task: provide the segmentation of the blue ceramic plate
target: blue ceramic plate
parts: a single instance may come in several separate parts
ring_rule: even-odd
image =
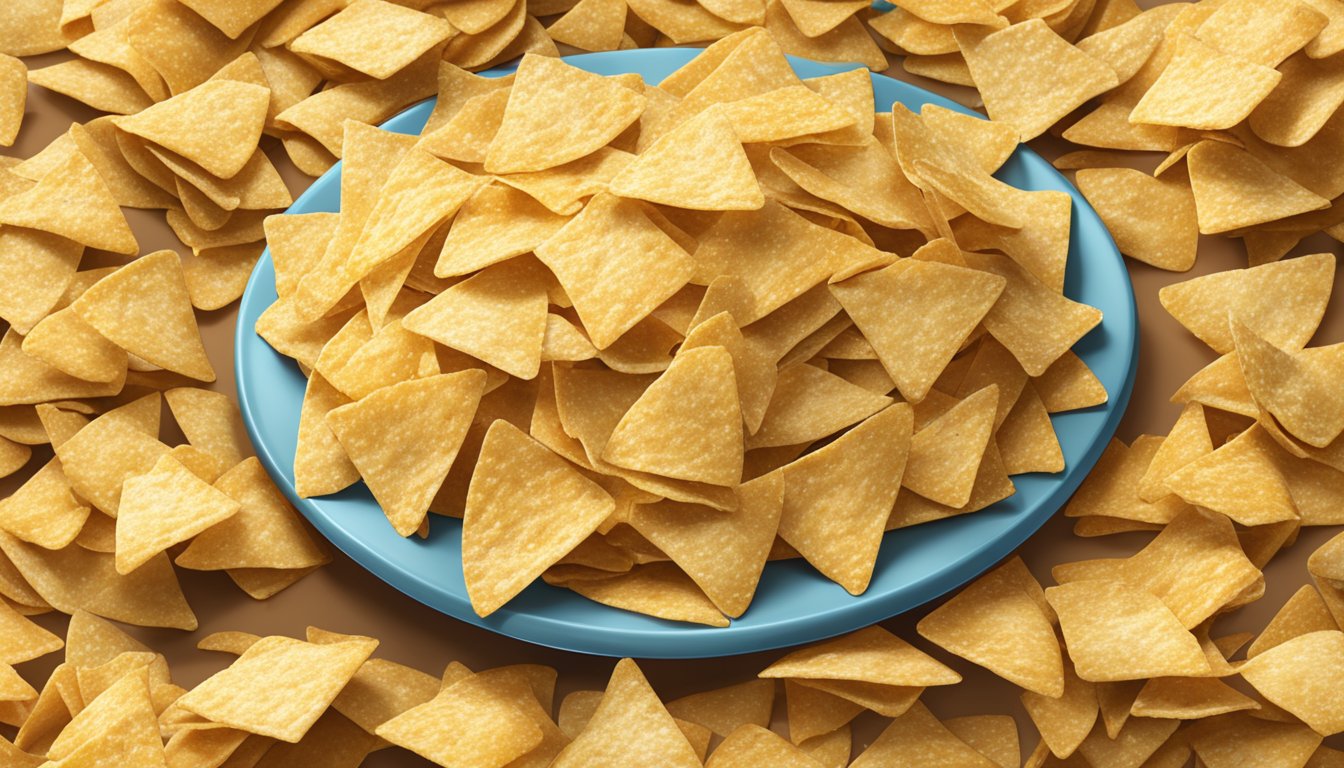
[[[803,643],[851,631],[901,613],[946,594],[991,567],[1025,541],[1068,499],[1107,445],[1129,400],[1137,355],[1137,324],[1132,289],[1122,258],[1100,220],[1076,190],[1039,155],[1020,147],[997,175],[1007,183],[1026,190],[1064,190],[1075,199],[1065,294],[1102,310],[1105,320],[1074,347],[1111,394],[1107,405],[1052,417],[1068,467],[1062,474],[1016,475],[1017,494],[978,513],[887,533],[868,592],[853,597],[799,560],[769,563],[749,611],[728,628],[712,628],[666,621],[609,608],[539,581],[486,620],[478,617],[469,604],[459,557],[461,526],[457,519],[435,517],[428,540],[398,537],[362,483],[332,496],[302,500],[294,493],[292,466],[305,379],[293,362],[273,351],[253,330],[258,317],[277,298],[270,252],[263,254],[241,301],[236,340],[236,374],[242,414],[259,455],[272,477],[304,515],[342,551],[380,578],[415,599],[463,621],[533,643],[584,653],[652,658],[690,658],[737,654]],[[687,49],[653,49],[568,56],[570,64],[603,75],[636,72],[655,84],[698,53]],[[872,76],[879,111],[898,101],[916,111],[926,102],[969,112],[932,93],[880,75]],[[290,208],[291,214],[339,210],[340,163],[315,182]],[[383,128],[405,134],[419,134],[433,107],[421,102],[387,122]],[[823,76],[853,68],[792,59],[793,67],[801,77]]]

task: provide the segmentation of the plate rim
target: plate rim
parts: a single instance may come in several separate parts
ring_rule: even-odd
[[[1132,330],[1130,343],[1111,352],[1127,355],[1125,376],[1119,392],[1108,392],[1108,403],[1093,408],[1106,411],[1105,420],[1080,460],[1061,474],[1054,488],[1005,533],[971,548],[959,562],[891,592],[857,595],[855,601],[769,623],[718,628],[657,620],[648,627],[597,627],[549,615],[522,612],[505,607],[487,619],[478,618],[463,596],[447,595],[450,603],[462,602],[456,611],[436,601],[431,592],[443,594],[443,585],[401,567],[334,524],[319,502],[330,497],[300,498],[258,428],[253,396],[244,373],[248,348],[258,344],[278,355],[254,332],[255,318],[275,300],[258,297],[258,276],[273,265],[268,244],[250,276],[239,306],[234,336],[235,387],[244,424],[258,456],[273,481],[300,513],[331,543],[376,578],[430,608],[451,617],[518,640],[560,650],[591,655],[654,658],[698,658],[739,655],[825,639],[912,611],[948,594],[996,565],[1031,537],[1062,508],[1109,444],[1128,406],[1136,377],[1140,335],[1132,279],[1112,236],[1073,184],[1026,144],[1019,144],[1013,155],[1053,175],[1066,186],[1073,200],[1071,232],[1085,218],[1104,234],[1105,255],[1118,261],[1127,278],[1123,281],[1123,318],[1104,317]],[[698,48],[660,48],[570,55],[561,58],[579,66],[643,56],[679,65],[703,51]],[[873,79],[885,79],[923,101],[984,119],[983,115],[926,89],[871,71]],[[284,213],[296,212],[335,184],[339,195],[340,161],[311,184]],[[858,64],[834,64],[789,56],[790,63],[835,73],[864,68]],[[378,126],[384,129],[433,104],[433,97],[409,106]],[[516,70],[516,62],[480,74],[499,77]],[[804,561],[766,564],[776,568]]]

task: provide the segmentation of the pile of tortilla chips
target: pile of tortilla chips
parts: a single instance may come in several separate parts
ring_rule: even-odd
[[[1067,194],[1019,191],[990,176],[1016,146],[1016,135],[1000,126],[937,108],[877,113],[866,70],[800,81],[771,36],[759,28],[721,40],[655,87],[634,76],[600,77],[549,57],[525,56],[515,76],[447,84],[425,133],[417,138],[346,123],[341,212],[275,216],[265,223],[276,263],[278,300],[256,322],[259,335],[311,372],[299,428],[294,478],[300,496],[329,495],[362,478],[400,535],[424,532],[429,512],[463,517],[462,563],[473,607],[488,616],[540,576],[603,603],[671,619],[721,625],[746,611],[767,558],[800,556],[855,595],[868,588],[884,531],[981,509],[1014,492],[1010,474],[1062,471],[1064,462],[1048,413],[1098,404],[1106,393],[1069,348],[1100,321],[1100,312],[1062,296],[1071,207]]]
[[[0,549],[5,567],[0,589],[8,605],[24,614],[85,611],[137,625],[194,629],[198,623],[181,590],[174,567],[225,572],[247,593],[258,600],[270,597],[329,560],[327,554],[250,453],[234,403],[222,394],[186,386],[137,396],[142,387],[130,385],[116,398],[75,399],[0,407],[0,434],[26,458],[35,448],[53,453],[0,504]],[[47,380],[60,375],[7,340],[3,347],[4,369],[12,386],[23,386],[30,370],[45,375]],[[160,411],[165,398],[177,426],[189,441],[176,446],[163,442]],[[133,263],[151,264],[154,256]]]
[[[977,89],[991,118],[1016,127],[1027,140],[1050,129],[1079,149],[1057,159],[1058,168],[1077,170],[1077,182],[1128,256],[1161,269],[1185,271],[1195,263],[1199,233],[1242,238],[1251,267],[1279,260],[1305,238],[1323,231],[1337,239],[1344,237],[1344,208],[1335,203],[1344,190],[1344,64],[1344,9],[1332,0],[1231,0],[1160,4],[1143,11],[1131,0],[1069,3],[911,3],[871,21],[871,27],[906,55],[902,65],[909,72]],[[1030,20],[1020,13],[1027,6],[1060,6],[1053,14]]]
[[[851,765],[1019,766],[1023,758],[1013,720],[998,713],[940,720],[919,700],[925,687],[958,684],[955,655],[1022,688],[1022,704],[1041,737],[1026,766],[1340,766],[1344,710],[1344,534],[1309,557],[1310,578],[1257,634],[1215,628],[1220,619],[1264,596],[1264,567],[1307,526],[1344,526],[1344,346],[1313,344],[1337,270],[1329,253],[1284,259],[1317,232],[1340,237],[1343,11],[1337,0],[1214,0],[1142,10],[1131,0],[907,0],[891,11],[838,1],[642,0],[387,2],[366,0],[27,0],[0,4],[0,147],[14,143],[32,82],[113,114],[76,126],[33,158],[0,160],[0,475],[12,491],[0,505],[0,721],[20,729],[0,746],[3,765],[352,765],[391,743],[444,765],[848,766],[866,720],[885,729]],[[554,708],[555,671],[525,664],[475,674],[454,662],[440,678],[374,657],[375,640],[311,629],[306,640],[217,632],[200,643],[240,658],[190,692],[172,684],[164,658],[93,615],[149,626],[196,627],[173,567],[224,571],[255,598],[275,594],[327,558],[251,457],[228,399],[193,386],[214,379],[195,316],[234,302],[268,238],[281,297],[267,337],[312,372],[299,465],[308,496],[365,478],[399,531],[425,531],[425,510],[468,515],[473,599],[488,613],[540,575],[606,604],[720,626],[747,607],[765,559],[802,556],[853,592],[866,585],[882,530],[978,509],[1011,492],[1010,473],[1058,464],[1046,413],[1098,403],[1106,396],[1068,347],[1096,318],[1061,298],[1068,201],[1008,191],[988,177],[1016,143],[1052,130],[1080,148],[1060,158],[1130,257],[1164,269],[1189,269],[1202,233],[1242,238],[1251,266],[1167,286],[1162,305],[1217,355],[1172,397],[1183,409],[1168,434],[1114,442],[1066,510],[1078,535],[1156,534],[1128,556],[1059,565],[1047,587],[1014,558],[963,590],[918,622],[924,650],[877,627],[785,655],[754,680],[662,704],[632,661],[618,663],[607,692],[573,691]],[[886,67],[874,39],[916,74],[977,88],[995,124],[936,110],[882,112],[857,74],[797,82],[778,53]],[[468,73],[521,55],[709,41],[727,38],[657,89],[626,77],[595,81],[534,58],[517,78],[481,79]],[[345,214],[265,218],[291,200],[262,144],[280,141],[297,167],[315,175],[345,156]],[[121,208],[161,209],[192,255],[141,254]],[[26,615],[71,612],[65,660],[37,690],[14,669],[63,645]],[[437,92],[440,103],[421,142],[365,127]],[[770,731],[778,677],[784,680],[787,739]],[[928,301],[906,317],[875,311],[879,301]],[[53,66],[15,59],[64,48],[71,58]],[[161,390],[185,444],[161,423]],[[749,258],[764,248],[791,257],[778,266]],[[1060,317],[1048,338],[1034,318]]]
[[[617,662],[605,690],[571,690],[557,701],[557,670],[522,663],[475,672],[454,660],[438,676],[374,655],[377,639],[308,627],[305,640],[228,631],[205,636],[197,648],[236,656],[228,666],[189,690],[173,683],[165,658],[105,621],[81,611],[71,617],[65,642],[12,610],[0,607],[0,721],[18,729],[11,739],[0,739],[0,755],[8,766],[86,766],[134,757],[136,766],[357,766],[376,750],[396,746],[441,766],[672,766],[680,768],[825,768],[945,765],[960,768],[1184,766],[1191,762],[1211,768],[1251,765],[1304,768],[1339,765],[1344,753],[1321,743],[1344,730],[1344,633],[1337,622],[1344,563],[1344,535],[1314,553],[1309,567],[1326,593],[1305,585],[1260,633],[1211,634],[1213,615],[1244,601],[1244,574],[1259,574],[1243,557],[1227,519],[1191,509],[1131,559],[1072,564],[1060,585],[1044,589],[1016,557],[974,583],[918,623],[923,638],[1022,687],[1022,704],[1042,738],[1024,760],[1017,724],[1009,714],[982,714],[940,720],[920,699],[926,687],[960,684],[962,676],[945,662],[877,626],[782,655],[752,679],[663,702],[632,659]],[[38,691],[10,667],[65,647],[65,657]]]

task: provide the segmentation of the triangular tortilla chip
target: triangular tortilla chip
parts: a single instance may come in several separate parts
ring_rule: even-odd
[[[486,433],[467,498],[463,521],[463,569],[469,595],[478,614],[486,617],[510,600],[590,535],[616,508],[611,496],[554,453],[506,421],[496,421]]]
[[[711,768],[747,768],[764,765],[777,766],[781,768],[822,768],[822,764],[813,759],[803,750],[766,728],[751,724],[745,724],[731,733],[716,749],[707,766]]]
[[[547,298],[544,270],[534,261],[514,259],[490,267],[455,285],[406,315],[401,322],[407,330],[466,353],[519,378],[534,379],[540,368],[547,318]]]
[[[667,703],[667,709],[674,717],[699,724],[720,735],[729,734],[741,726],[749,724],[765,727],[769,725],[774,705],[777,684],[770,680],[751,680],[717,689],[692,694]]]
[[[24,339],[22,348],[24,352],[71,376],[90,382],[110,382],[124,376],[128,361],[126,352],[103,337],[67,307],[52,313],[35,325]]]
[[[802,295],[838,271],[854,266],[894,258],[854,238],[813,223],[791,209],[771,200],[760,211],[724,213],[703,236],[693,254],[697,283],[713,286],[715,282],[731,278],[740,282],[745,315],[734,311],[734,318],[742,327],[762,318]]]
[[[738,510],[728,513],[705,507],[664,500],[653,504],[636,506],[629,524],[666,554],[694,580],[722,612],[734,618],[745,612],[752,598],[776,534],[784,501],[784,485],[782,476],[770,475],[744,484],[738,489]]]
[[[376,640],[360,639],[323,644],[310,643],[286,637],[265,637],[254,644],[227,668],[208,678],[178,700],[175,706],[226,726],[292,743],[298,742],[356,673],[378,644]]]
[[[1327,252],[1244,269],[1225,271],[1166,286],[1158,294],[1163,307],[1184,326],[1219,353],[1229,353],[1235,348],[1228,316],[1237,318],[1275,346],[1292,350],[1301,349],[1314,334],[1329,302],[1335,270],[1335,257]]]
[[[1079,188],[1112,233],[1122,253],[1152,266],[1173,271],[1186,271],[1195,264],[1199,236],[1194,197],[1187,182],[1179,177],[1166,176],[1159,178],[1128,168],[1097,168],[1079,170],[1075,177]]]
[[[1271,439],[1260,426],[1254,425],[1239,436],[1212,452],[1187,464],[1167,477],[1167,485],[1173,493],[1189,503],[1219,512],[1244,525],[1260,525],[1297,519],[1298,515],[1286,483],[1271,459]]]
[[[1113,69],[1105,63],[1072,46],[1040,19],[1033,19],[996,31],[982,27],[976,28],[964,27],[954,31],[976,87],[984,97],[987,111],[992,119],[1009,123],[1018,129],[1024,141],[1035,138],[1086,101],[1117,86],[1119,82]]]
[[[1344,681],[1344,632],[1328,630],[1304,634],[1263,652],[1244,664],[1238,671],[1244,679],[1262,695],[1321,734],[1334,734],[1344,731],[1344,704],[1333,693]]]
[[[418,148],[413,148],[406,153],[378,192],[376,203],[370,212],[345,266],[347,279],[365,277],[376,267],[394,256],[453,215],[488,180],[468,173]]]
[[[950,685],[961,681],[962,676],[883,628],[873,626],[790,653],[761,672],[760,677],[810,680],[855,681],[894,686],[929,686]]]
[[[916,432],[912,440],[902,482],[904,487],[930,500],[952,507],[964,506],[970,499],[981,462],[991,437],[998,400],[997,385],[989,385],[966,398]]]
[[[310,535],[298,515],[274,485],[257,459],[253,457],[240,463],[216,480],[215,487],[241,504],[238,513],[196,536],[174,562],[181,567],[202,570],[216,570],[230,568],[265,568],[297,570],[327,562],[326,554]]]
[[[1064,693],[1065,683],[1061,653],[1051,619],[1034,596],[1040,593],[1040,587],[1019,557],[1015,558],[975,582],[921,620],[917,627],[920,635],[943,648],[989,669],[999,676],[1043,696],[1058,697]]]
[[[256,85],[229,80],[215,80],[203,84],[135,114],[115,120],[117,127],[168,149],[197,164],[213,175],[223,179],[232,178],[244,167],[255,151],[265,122],[271,95],[268,89]]]
[[[582,0],[549,26],[546,31],[552,40],[587,51],[607,51],[620,49],[626,21],[627,7],[623,0]]]
[[[1191,720],[1196,720],[1242,710],[1255,709],[1259,707],[1255,700],[1239,692],[1216,678],[1180,678],[1165,677],[1151,679],[1145,684],[1132,706],[1131,711],[1134,716]]]
[[[445,686],[433,698],[387,721],[375,730],[378,736],[440,764],[468,760],[479,765],[503,765],[525,755],[542,741],[542,731],[525,710],[518,706],[518,699],[531,696],[524,682],[469,674]]]
[[[118,409],[104,414],[91,422],[62,443],[57,450],[65,474],[76,494],[110,515],[115,515],[124,480],[148,472],[161,457],[171,449],[138,427],[128,412]]]
[[[996,764],[954,735],[921,703],[916,702],[909,711],[892,721],[882,733],[852,764],[853,768],[874,768],[892,765],[923,765],[958,766],[962,768],[996,768]],[[912,763],[906,759],[916,754],[919,758]]]
[[[251,451],[236,403],[225,394],[204,389],[185,387],[168,390],[164,394],[175,420],[191,444],[212,454],[229,466],[237,464]]]
[[[902,172],[891,152],[875,138],[869,136],[860,147],[832,146],[816,144],[771,149],[768,155],[769,163],[801,189],[844,210],[885,226],[903,229],[930,229],[931,223],[919,190]],[[761,170],[763,176],[769,171]]]
[[[49,232],[90,247],[122,254],[136,254],[139,246],[122,211],[95,167],[81,152],[75,151],[31,188],[0,202],[0,223]]]
[[[744,422],[748,432],[753,433],[759,429],[776,386],[778,373],[775,365],[758,346],[747,343],[732,315],[726,312],[721,312],[692,327],[680,349],[686,350],[704,346],[724,346],[733,357],[734,370]]]
[[[400,536],[408,536],[416,531],[455,459],[484,390],[485,372],[475,369],[402,382],[378,390],[359,401],[328,411],[325,420]],[[388,439],[387,424],[402,424],[395,439]]]
[[[177,254],[166,250],[153,253],[136,260],[100,280],[83,293],[71,306],[80,317],[103,336],[131,354],[159,367],[205,382],[214,382],[215,373],[206,355]]]
[[[1339,382],[1344,380],[1344,346],[1338,345],[1293,351],[1280,348],[1234,317],[1231,322],[1238,360],[1249,391],[1259,405],[1270,413],[1286,431],[1309,445],[1321,448],[1328,446],[1344,431],[1344,400],[1339,393]]]
[[[1144,590],[1113,580],[1082,580],[1045,589],[1046,598],[1058,615],[1068,651],[1082,679],[1096,682],[1130,680],[1160,676],[1200,676],[1210,672],[1209,663],[1196,638],[1186,630],[1161,600]]]
[[[694,210],[758,210],[764,205],[765,199],[749,160],[721,107],[711,107],[660,137],[610,182],[609,189],[614,194]]]
[[[288,49],[300,55],[315,57],[319,61],[334,61],[377,79],[385,79],[406,67],[436,45],[452,37],[457,30],[443,18],[414,9],[374,0],[353,3],[305,32],[287,44]],[[258,0],[272,5],[275,0]]]
[[[320,373],[314,371],[309,377],[300,414],[298,434],[294,464],[295,491],[302,498],[324,495],[342,490],[359,480],[359,472],[349,460],[339,442],[325,422],[325,416],[332,409],[350,403],[349,399],[328,383]]]
[[[810,443],[833,434],[878,412],[893,401],[890,397],[877,394],[812,365],[795,363],[780,371],[775,389],[758,431],[746,443],[753,449]]]
[[[1293,638],[1313,632],[1336,629],[1337,625],[1320,593],[1311,584],[1301,586],[1284,604],[1247,649],[1246,657],[1250,659]]]
[[[833,732],[845,726],[864,710],[862,706],[840,697],[794,681],[790,679],[785,679],[786,708],[790,740],[796,744],[801,744],[807,740]]]
[[[1007,281],[997,275],[935,262],[903,261],[881,270],[867,272],[831,285],[831,290],[874,349],[906,399],[916,403],[922,400],[935,381],[975,328],[990,310],[1003,291]],[[902,307],[900,314],[891,312],[891,307]]]
[[[543,577],[553,585],[565,587],[601,604],[670,621],[686,622],[716,627],[727,627],[729,622],[707,597],[701,588],[673,563],[663,561],[634,566],[627,572],[615,574],[601,573],[591,577],[560,579],[547,575]]]
[[[910,447],[913,418],[908,405],[894,405],[877,413],[833,442],[780,469],[785,481],[784,511],[780,523],[780,536],[797,550],[818,570],[853,594],[862,594],[870,582],[890,509],[897,496]]]
[[[126,675],[92,701],[61,731],[46,753],[49,759],[65,765],[97,765],[106,761],[124,760],[130,755],[145,765],[163,764],[163,745],[150,695],[148,669],[143,669]]]
[[[1187,464],[1212,452],[1213,446],[1203,408],[1199,403],[1191,403],[1186,405],[1178,419],[1153,456],[1139,483],[1139,495],[1147,502],[1156,502],[1171,492],[1166,483],[1167,477]]]
[[[742,473],[743,435],[742,417],[731,355],[724,347],[699,347],[678,354],[668,369],[644,393],[619,422],[603,450],[603,459],[619,466],[666,477],[732,487],[740,482]]]
[[[1042,737],[1042,742],[1057,758],[1068,759],[1091,732],[1099,714],[1099,708],[1096,685],[1078,677],[1071,662],[1064,663],[1064,683],[1062,695],[1055,697],[1046,696],[1030,691],[1023,691],[1021,698],[1024,707]]]
[[[75,496],[64,473],[59,458],[53,458],[0,503],[0,527],[21,539],[51,549],[60,549],[70,544],[82,528],[89,515],[90,507]]]
[[[1194,193],[1200,233],[1217,234],[1276,220],[1303,213],[1328,208],[1330,201],[1305,188],[1289,177],[1278,172],[1247,151],[1221,141],[1204,140],[1195,145],[1186,156],[1191,185]]]
[[[1003,292],[984,320],[985,327],[995,338],[1012,352],[1030,376],[1040,376],[1079,340],[1101,322],[1102,313],[1096,308],[1070,300],[1041,282],[1027,270],[1008,257],[1003,255],[967,252],[963,255],[970,267],[1004,277],[1007,281]],[[1049,322],[1041,322],[1042,318],[1050,318]]]
[[[530,252],[565,225],[567,218],[551,211],[528,194],[509,186],[492,184],[480,188],[463,206],[453,221],[434,268],[435,276],[448,277],[468,274],[501,261]]]
[[[611,768],[643,768],[651,758],[668,768],[692,768],[700,764],[694,750],[654,692],[633,660],[623,659],[616,665],[604,695],[584,729],[556,758],[552,764],[553,768],[575,768],[582,766],[602,765]]]
[[[163,456],[149,473],[130,478],[124,484],[116,529],[116,565],[119,573],[129,573],[171,545],[184,541],[237,513],[240,508],[238,502],[204,482],[171,456]]]
[[[511,173],[541,171],[584,157],[606,145],[639,117],[645,105],[644,97],[613,80],[577,69],[556,58],[528,54],[520,63],[501,126],[492,143],[485,162],[486,171],[493,173]],[[593,106],[581,114],[575,114],[572,106],[581,103]]]
[[[537,258],[549,267],[564,288],[595,347],[605,349],[687,283],[694,269],[689,255],[648,217],[640,203],[600,193],[576,216],[536,248]]]

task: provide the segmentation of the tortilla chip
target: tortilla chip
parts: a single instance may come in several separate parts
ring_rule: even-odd
[[[691,276],[693,266],[688,254],[646,216],[642,207],[635,202],[600,193],[573,219],[536,247],[537,256],[555,275],[572,301],[593,344],[599,349],[605,349],[682,287]]]
[[[1344,347],[1325,347],[1296,351],[1285,350],[1273,344],[1234,317],[1231,321],[1233,338],[1247,387],[1257,404],[1272,415],[1286,431],[1309,445],[1321,448],[1328,446],[1344,431],[1344,405],[1335,394],[1334,383],[1339,380],[1344,359],[1339,353],[1344,352]]]
[[[1298,515],[1290,493],[1282,476],[1269,458],[1268,438],[1259,426],[1253,427],[1212,452],[1187,464],[1167,477],[1167,486],[1186,502],[1220,512],[1245,525],[1260,525],[1296,519]]]
[[[768,727],[775,699],[776,683],[768,680],[750,680],[745,682],[689,695],[667,703],[667,709],[675,718],[699,724],[720,735],[730,734],[739,728],[748,725]]]
[[[1098,716],[1097,686],[1078,677],[1071,662],[1064,665],[1064,683],[1062,696],[1051,697],[1030,691],[1024,691],[1021,697],[1024,708],[1042,736],[1042,743],[1058,758],[1067,759],[1075,752],[1092,730]]]
[[[178,257],[173,251],[158,251],[136,260],[97,282],[81,295],[71,306],[75,313],[102,335],[128,352],[157,366],[202,381],[215,381],[215,374],[204,350]]]
[[[666,372],[649,387],[617,424],[601,455],[605,460],[625,468],[672,478],[726,486],[734,486],[741,481],[743,446],[742,416],[732,366],[732,357],[724,347],[701,347],[678,354]],[[672,425],[683,436],[676,440],[668,431]]]
[[[454,27],[442,18],[378,0],[359,0],[290,41],[287,47],[296,53],[342,64],[377,79],[384,79],[405,68],[427,51],[454,35]]]
[[[916,702],[909,711],[892,721],[881,734],[852,764],[853,768],[872,768],[876,766],[910,766],[932,764],[958,765],[968,768],[993,768],[996,764],[950,732],[923,704]]]
[[[1106,224],[1123,253],[1150,265],[1173,271],[1185,271],[1194,265],[1199,232],[1196,217],[1194,197],[1185,181],[1168,177],[1157,179],[1128,168],[1079,170],[1077,177],[1079,187]]]
[[[1213,448],[1203,408],[1197,403],[1190,403],[1185,407],[1170,433],[1162,442],[1151,460],[1140,481],[1139,495],[1147,502],[1156,502],[1171,493],[1166,483],[1168,476],[1191,462],[1212,452]]]
[[[1240,667],[1239,672],[1246,681],[1269,700],[1303,721],[1319,734],[1330,735],[1344,731],[1344,712],[1328,691],[1340,683],[1337,679],[1340,669],[1339,659],[1344,656],[1344,634],[1336,629],[1303,634],[1262,652]]]
[[[614,509],[614,502],[600,487],[580,475],[575,469],[507,422],[497,422],[488,430],[468,496],[464,517],[463,562],[469,593],[477,613],[488,616],[530,584],[535,578],[584,540]],[[541,487],[567,488],[568,506],[538,503],[552,495],[535,493]],[[527,483],[509,482],[511,464],[521,461],[532,467]],[[546,534],[547,545],[539,550],[532,546],[527,553],[507,543],[512,540],[535,541],[539,531]],[[524,559],[499,560],[499,552],[513,552]],[[564,516],[563,525],[542,515],[550,511]],[[543,526],[530,533],[523,523]],[[515,525],[500,524],[503,518],[514,519]]]
[[[26,333],[53,309],[72,280],[84,250],[84,246],[66,238],[37,230],[7,227],[0,229],[0,274],[9,288],[0,295],[0,315],[16,332]]]
[[[271,481],[255,457],[242,461],[215,481],[215,487],[242,505],[237,514],[199,534],[175,560],[178,566],[199,570],[215,570],[237,568],[264,568],[297,570],[325,563],[328,559],[324,550],[315,542],[294,510]]]
[[[1033,19],[989,34],[957,30],[957,41],[991,118],[1009,123],[1018,129],[1023,140],[1035,138],[1087,100],[1117,86],[1119,81],[1109,65],[1070,45],[1056,34],[1044,21]],[[1067,73],[1067,80],[1060,82],[1059,73]]]
[[[138,250],[138,244],[112,194],[92,163],[81,152],[73,152],[31,188],[0,202],[0,223],[49,232],[89,246],[122,254],[135,254]],[[70,201],[79,201],[78,211],[70,209]]]
[[[479,189],[473,197],[465,203],[454,220],[435,267],[435,276],[448,277],[468,274],[501,261],[530,252],[564,226],[567,219],[550,211],[525,193],[506,186],[489,185]]]
[[[201,85],[131,116],[118,119],[115,124],[123,130],[166,148],[197,164],[213,175],[223,179],[231,178],[241,171],[255,151],[265,119],[270,97],[269,90],[253,84],[229,80],[216,80]],[[216,130],[198,131],[203,116],[210,116]]]
[[[903,395],[913,403],[922,400],[957,351],[999,298],[1007,281],[997,276],[959,267],[929,262],[900,262],[884,269],[866,273],[831,285],[831,290],[874,348]],[[913,327],[910,322],[894,324],[890,306],[901,306],[910,309],[906,320],[915,319],[919,324]]]
[[[471,370],[402,382],[378,390],[359,401],[328,411],[324,422],[334,433],[399,535],[408,536],[419,527],[433,498],[451,467],[481,396],[486,376],[482,371]],[[387,441],[383,424],[402,423],[403,430],[396,441]],[[414,423],[420,435],[405,431]],[[414,420],[404,418],[409,413],[418,414]]]
[[[818,764],[803,751],[775,733],[757,725],[745,724],[735,730],[720,744],[707,764],[713,768],[744,768],[748,766],[769,765],[785,768],[815,768]]]
[[[699,762],[693,749],[649,685],[635,663],[624,658],[616,665],[606,690],[587,725],[557,757],[552,765],[561,768],[599,764],[617,767],[643,765],[643,756],[655,755],[670,768],[695,765]]]
[[[865,592],[872,575],[889,508],[895,500],[910,447],[911,409],[897,406],[877,413],[834,442],[782,468],[786,489],[779,534],[820,571],[852,594]],[[859,482],[859,478],[890,478],[883,483]],[[853,492],[857,487],[863,491],[857,497]],[[874,514],[859,515],[865,510]]]
[[[1065,679],[1059,646],[1050,617],[1037,597],[1041,588],[1019,558],[1015,558],[975,582],[921,620],[917,628],[921,635],[943,648],[991,670],[997,675],[1040,695],[1057,698],[1065,693]],[[1008,635],[1013,638],[1011,642],[1002,642]]]
[[[740,616],[750,603],[778,527],[784,500],[783,477],[768,476],[743,484],[738,490],[738,510],[732,513],[663,500],[654,504],[636,506],[629,524],[666,554],[694,580],[722,612],[731,617]]]
[[[473,356],[520,378],[533,379],[540,367],[547,315],[547,301],[540,268],[533,262],[511,260],[493,266],[454,286],[406,315],[402,323],[406,329]]]
[[[1197,641],[1157,597],[1118,581],[1082,580],[1045,589],[1046,598],[1058,614],[1067,649],[1080,678],[1094,682],[1135,679],[1161,676],[1197,676],[1209,672],[1209,664]]]
[[[754,172],[723,108],[710,108],[683,123],[659,138],[611,180],[609,188],[613,194],[684,208],[699,210],[755,210],[763,207],[764,199]]]
[[[906,488],[930,500],[953,507],[963,506],[970,500],[980,465],[992,435],[993,422],[998,402],[997,385],[991,385],[974,393],[917,430],[913,438],[902,484]]]
[[[671,621],[680,621],[726,628],[729,622],[694,582],[674,564],[667,562],[652,562],[645,565],[637,565],[627,572],[619,574],[602,574],[595,578],[559,579],[547,575],[546,580],[556,586],[564,586],[598,603]]]
[[[644,97],[617,83],[577,69],[550,57],[527,55],[522,60],[499,131],[492,142],[484,165],[490,173],[536,172],[587,156],[607,144],[638,118],[644,106]],[[571,108],[578,103],[607,105],[605,112],[587,112],[582,120],[576,120]]]
[[[547,28],[546,32],[552,40],[587,51],[609,51],[619,49],[626,24],[627,8],[626,3],[616,0],[581,0]]]
[[[80,58],[76,58],[56,64],[28,71],[28,82],[69,97],[100,111],[121,115],[130,115],[150,107],[153,102],[131,75],[117,67]]]
[[[208,485],[171,456],[161,457],[149,473],[129,478],[124,485],[119,509],[117,530],[116,565],[119,573],[129,573],[172,545],[184,541],[237,513],[240,508],[238,502]]]
[[[720,217],[702,238],[694,254],[697,281],[711,286],[717,280],[732,278],[740,282],[742,309],[734,312],[734,320],[742,325],[755,322],[801,296],[836,272],[851,266],[886,259],[886,255],[856,239],[815,224],[782,205],[770,200],[759,212],[729,212]],[[838,309],[832,298],[817,296],[819,303]],[[820,322],[801,334],[795,341],[820,326]],[[778,348],[777,360],[788,348]]]
[[[811,365],[796,364],[787,366],[781,371],[772,397],[760,427],[746,444],[753,449],[810,443],[836,433],[877,413],[893,401],[890,397],[874,393]]]
[[[279,636],[264,638],[249,648],[229,667],[205,680],[177,701],[177,706],[218,723],[292,743],[298,742],[354,675],[378,643],[372,640],[355,640],[326,644],[314,644]],[[247,691],[250,695],[239,697],[239,691]]]
[[[1328,207],[1330,202],[1281,174],[1250,153],[1224,142],[1207,140],[1196,144],[1186,155],[1201,233],[1213,235]]]

